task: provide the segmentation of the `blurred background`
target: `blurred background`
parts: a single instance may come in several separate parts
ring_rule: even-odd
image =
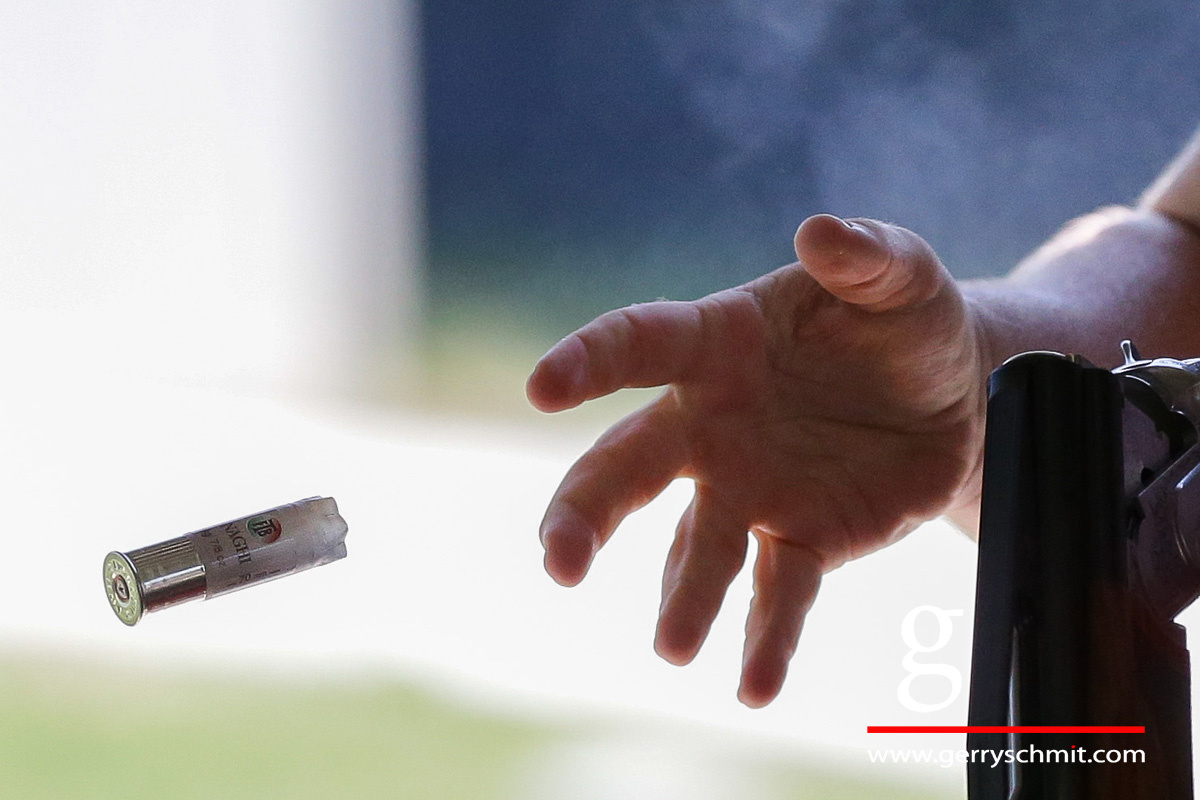
[[[1200,122],[1200,74],[1193,69],[1200,14],[1191,3],[933,2],[926,0],[586,4],[381,1],[16,2],[0,5],[0,455],[8,565],[0,584],[0,795],[17,798],[371,797],[543,799],[965,797],[958,768],[871,763],[867,748],[961,748],[961,737],[867,737],[867,724],[964,724],[966,694],[933,715],[901,706],[902,618],[921,604],[965,611],[939,660],[968,674],[975,546],[939,523],[827,577],[782,697],[765,711],[744,710],[734,699],[749,581],[740,575],[702,655],[683,671],[656,660],[651,649],[661,564],[690,487],[677,484],[622,527],[583,586],[563,591],[542,574],[536,524],[563,470],[605,427],[648,397],[632,391],[553,418],[526,408],[522,382],[543,349],[599,312],[636,301],[695,298],[787,263],[797,222],[818,211],[885,218],[923,233],[958,277],[1001,274],[1070,217],[1107,203],[1131,203]],[[225,598],[168,610],[126,630],[107,608],[99,576],[102,557],[313,494],[334,495],[351,527],[346,561]],[[947,690],[934,679],[913,691],[931,703]]]

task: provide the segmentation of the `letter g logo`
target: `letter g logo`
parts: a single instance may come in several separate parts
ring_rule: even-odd
[[[937,607],[925,605],[915,608],[906,615],[901,624],[901,637],[910,650],[903,658],[902,664],[908,674],[898,686],[897,695],[900,702],[906,709],[921,713],[931,713],[947,707],[957,699],[962,689],[962,675],[957,668],[949,664],[921,663],[916,660],[915,655],[937,652],[947,645],[953,633],[952,617],[962,617],[962,609],[949,611]],[[911,690],[914,679],[925,675],[941,676],[949,681],[950,691],[946,699],[938,703],[923,703],[912,697]],[[938,625],[937,640],[931,645],[922,644],[916,634],[916,621],[921,613],[930,613],[935,616]]]

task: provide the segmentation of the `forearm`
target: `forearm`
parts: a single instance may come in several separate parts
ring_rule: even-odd
[[[1150,207],[1110,208],[1074,221],[1003,279],[964,283],[964,293],[979,323],[987,368],[993,368],[1011,355],[1028,350],[1052,350],[1083,355],[1095,364],[1112,367],[1121,361],[1119,341],[1130,337],[1145,356],[1200,356],[1200,237],[1194,229]]]
[[[969,301],[978,314],[990,368],[1014,353],[1035,349],[1049,349],[1082,354],[1097,364],[1111,366],[1119,360],[1118,341],[1131,337],[1146,356],[1200,356],[1200,131],[1144,194],[1136,208],[1109,208],[1074,221],[1001,280],[973,282],[964,288]]]
[[[1112,367],[1121,362],[1120,340],[1130,338],[1144,357],[1200,357],[1200,134],[1147,191],[1136,208],[1112,207],[1075,220],[1002,279],[968,282],[961,285],[979,338],[982,365],[986,373],[1014,354],[1031,350],[1047,350],[1080,354],[1099,366]],[[976,470],[947,515],[971,535],[977,531],[982,453]]]
[[[1109,208],[1074,221],[1002,279],[967,282],[961,285],[978,332],[983,370],[988,373],[1010,356],[1030,350],[1047,350],[1080,354],[1096,365],[1111,367],[1121,363],[1120,340],[1130,338],[1144,357],[1168,356],[1182,358],[1200,356],[1200,237],[1195,230],[1151,208]],[[982,476],[982,451],[975,472],[957,500],[945,515],[973,538],[977,535]]]
[[[1200,129],[1190,143],[1143,195],[1139,207],[1156,210],[1200,232]]]

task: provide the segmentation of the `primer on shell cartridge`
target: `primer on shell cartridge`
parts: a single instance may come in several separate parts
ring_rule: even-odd
[[[192,600],[207,599],[343,558],[348,554],[344,541],[348,528],[333,498],[313,497],[125,553],[113,551],[106,556],[103,569],[104,584],[109,603],[120,620],[132,627],[142,615]]]

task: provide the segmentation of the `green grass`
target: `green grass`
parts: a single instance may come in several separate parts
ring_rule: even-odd
[[[0,797],[27,800],[107,799],[236,800],[331,798],[419,798],[423,800],[516,800],[525,796],[521,782],[541,753],[597,736],[644,735],[645,724],[581,722],[573,728],[505,718],[454,703],[401,683],[349,684],[265,680],[229,672],[218,677],[156,672],[121,673],[85,662],[45,656],[0,658]],[[931,793],[899,789],[877,780],[806,767],[773,756],[752,761],[751,766],[778,798],[912,800],[931,797]]]
[[[554,734],[548,729],[461,709],[401,685],[354,686],[276,685],[228,674],[220,681],[150,674],[123,676],[83,664],[7,661],[0,665],[0,797],[33,800],[44,798],[172,798],[200,800],[250,798],[429,798],[461,800],[508,797],[515,769]]]

